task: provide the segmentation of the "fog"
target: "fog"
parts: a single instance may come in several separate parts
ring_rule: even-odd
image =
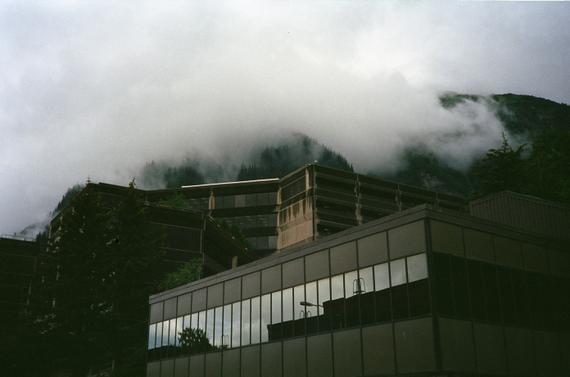
[[[561,102],[570,102],[570,4],[503,3],[337,2],[170,2],[142,1],[102,2],[56,1],[30,2],[18,0],[0,2],[0,233],[13,233],[32,223],[44,221],[69,186],[87,180],[127,184],[147,161],[178,161],[193,155],[234,165],[248,159],[250,150],[262,143],[271,143],[295,131],[307,134],[344,155],[360,171],[398,169],[398,154],[407,144],[420,142],[456,167],[467,168],[472,159],[500,141],[502,128],[491,105],[469,102],[449,111],[440,107],[437,96],[446,91],[481,94],[514,92],[544,97]]]

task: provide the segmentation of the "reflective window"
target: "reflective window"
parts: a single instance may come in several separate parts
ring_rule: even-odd
[[[176,341],[176,319],[174,318],[170,320],[170,332],[168,335],[168,345],[172,346],[175,345]]]
[[[405,259],[398,259],[400,260],[390,261],[391,286],[395,286],[407,283],[406,282],[406,278]]]
[[[156,327],[156,324],[152,324],[154,325],[150,325],[149,330],[148,345],[148,349],[153,349],[155,346]]]
[[[206,332],[206,311],[202,311],[200,312],[199,313],[198,324],[198,328],[205,332]]]
[[[158,348],[162,346],[162,331],[163,327],[162,322],[160,322],[156,324],[156,342],[155,346]]]
[[[223,320],[222,316],[223,308],[222,306],[215,308],[214,313],[215,311],[214,322],[214,340],[213,345],[216,346],[221,346],[222,344],[222,336]]]
[[[283,304],[283,321],[291,321],[293,318],[293,291],[292,287],[287,289],[283,290],[282,294]]]
[[[193,329],[197,329],[198,327],[198,313],[193,313],[191,316],[191,322],[190,327]]]
[[[169,321],[165,321],[163,322],[162,331],[162,346],[168,346],[169,344]]]
[[[207,309],[206,320],[206,335],[211,344],[213,344],[214,328],[214,309],[209,309],[208,311]]]
[[[231,305],[225,305],[223,311],[224,318],[223,321],[223,325],[222,346],[228,346],[232,343],[230,342],[231,336],[231,326],[232,322],[231,313]]]
[[[176,324],[175,341],[175,345],[178,346],[179,344],[179,333],[181,333],[183,328],[183,317],[178,317],[176,320]]]
[[[388,263],[376,265],[374,267],[374,289],[377,291],[383,290],[389,288],[390,284],[389,283],[389,274]]]
[[[318,314],[323,316],[324,312],[324,302],[329,301],[330,299],[330,281],[327,277],[326,279],[322,279],[318,281]]]
[[[245,346],[250,344],[250,323],[251,319],[250,312],[250,300],[246,300],[242,302],[242,315],[241,338],[241,344]]]
[[[259,343],[261,338],[260,332],[261,320],[260,314],[261,312],[260,301],[260,297],[255,297],[251,299],[251,343],[254,344]]]
[[[293,313],[294,315],[294,319],[298,319],[303,318],[307,315],[305,315],[306,306],[300,304],[305,302],[305,298],[304,285],[300,285],[295,287],[294,288],[294,308]]]
[[[268,341],[268,326],[271,322],[271,297],[270,293],[265,295],[261,296],[261,321],[260,319],[261,327],[261,342],[265,342]]]
[[[271,303],[272,307],[271,312],[271,324],[273,325],[277,324],[281,322],[281,291],[278,291],[271,294],[272,298]],[[271,326],[271,331],[268,335],[269,340],[277,339],[281,337],[281,326]]]
[[[367,268],[361,269],[359,272],[359,280],[358,287],[360,292],[358,293],[365,293],[372,292],[374,289],[373,276],[373,270],[372,266]]]
[[[337,275],[331,278],[331,290],[332,300],[338,299],[344,297],[344,292],[343,275],[341,274],[342,275]]]
[[[183,329],[190,328],[191,326],[191,316],[189,315],[185,315],[183,321]]]
[[[318,302],[317,295],[317,282],[312,282],[307,284],[306,285],[306,303],[307,317],[315,316],[318,315],[318,311],[317,306]]]
[[[428,275],[427,268],[426,254],[421,254],[406,258],[407,259],[408,277],[408,281],[411,282],[427,278]]]
[[[241,308],[240,301],[236,303],[232,304],[232,334],[231,347],[240,347],[240,332],[241,324],[240,320],[241,314]]]
[[[358,293],[359,288],[359,284],[357,271],[353,271],[345,273],[345,284],[344,282],[345,290],[345,297],[348,298]]]

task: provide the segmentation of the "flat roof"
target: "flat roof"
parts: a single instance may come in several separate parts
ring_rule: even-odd
[[[213,187],[233,185],[247,184],[258,183],[266,183],[275,182],[279,181],[279,178],[267,178],[265,179],[246,180],[238,181],[223,182],[215,183],[210,183],[191,185],[185,185],[180,187],[184,189],[187,188]]]

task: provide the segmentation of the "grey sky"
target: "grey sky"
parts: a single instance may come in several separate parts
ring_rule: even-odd
[[[44,219],[68,186],[87,179],[125,184],[147,160],[177,160],[195,152],[218,160],[232,156],[239,162],[257,139],[270,141],[290,131],[302,131],[346,155],[362,171],[373,168],[390,169],[397,165],[396,154],[409,141],[422,140],[438,153],[462,167],[500,137],[500,125],[487,107],[473,103],[448,113],[437,106],[437,94],[446,90],[482,94],[512,92],[539,96],[570,103],[570,3],[506,3],[350,2],[252,2],[122,1],[4,1],[0,1],[0,233],[10,233]]]

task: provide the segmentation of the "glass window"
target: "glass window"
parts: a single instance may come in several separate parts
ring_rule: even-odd
[[[260,312],[260,297],[255,297],[251,299],[251,344],[255,344],[260,342],[260,327],[261,323]]]
[[[280,323],[281,321],[281,291],[278,291],[271,294],[272,298],[272,302],[271,303],[272,307],[271,312],[272,313],[271,318],[271,323],[273,324]]]
[[[240,347],[240,332],[241,324],[240,320],[241,314],[241,308],[240,301],[236,303],[232,304],[232,336],[231,347]]]
[[[162,334],[162,345],[164,346],[168,346],[169,344],[169,320],[163,322],[163,324],[162,329],[163,327]]]
[[[284,322],[293,320],[293,291],[292,287],[287,289],[283,290],[283,320]]]
[[[390,261],[391,286],[395,286],[407,283],[406,281],[405,259],[398,259],[400,260]]]
[[[193,313],[191,316],[191,322],[190,327],[193,329],[197,329],[198,327],[198,313]]]
[[[231,335],[231,305],[225,305],[223,308],[223,333],[221,341],[221,345],[224,347],[229,347],[230,343]]]
[[[154,324],[149,326],[148,348],[149,350],[154,348],[155,346],[156,327],[156,324]]]
[[[171,346],[175,345],[176,343],[176,319],[174,318],[170,320],[170,333],[168,337],[168,345]]]
[[[372,292],[374,289],[373,278],[373,270],[372,266],[367,268],[361,269],[359,272],[359,284],[358,282],[359,293],[365,293]]]
[[[205,332],[206,332],[206,311],[202,311],[199,313],[198,328],[200,329]]]
[[[344,297],[344,292],[343,275],[341,274],[342,275],[337,275],[331,278],[331,288],[332,300],[338,299]]]
[[[215,316],[214,337],[214,341],[213,345],[216,346],[221,346],[222,344],[222,337],[223,319],[222,315],[223,311],[223,307],[220,306],[215,308]]]
[[[427,263],[425,254],[420,254],[407,258],[408,281],[411,282],[428,278],[427,277]]]
[[[162,331],[163,327],[162,322],[160,322],[156,324],[156,342],[155,346],[158,348],[162,346]]]
[[[261,318],[260,322],[261,326],[261,342],[265,342],[268,341],[268,326],[271,322],[271,297],[270,293],[265,295],[261,296]]]
[[[344,282],[345,290],[345,297],[347,298],[351,297],[356,294],[357,294],[357,290],[359,289],[359,285],[357,271],[353,271],[345,273],[345,284]]]
[[[324,312],[324,303],[330,301],[330,281],[327,277],[326,279],[322,279],[318,281],[318,314],[323,316]]]
[[[185,317],[184,315],[183,325],[183,329],[190,328],[191,326],[191,317],[190,315],[186,315]]]
[[[303,302],[305,302],[305,298],[304,285],[300,285],[295,287],[294,288],[294,319],[298,319],[303,318],[306,316],[306,306],[300,304]]]
[[[209,309],[208,311],[207,309],[206,320],[206,335],[211,345],[212,343],[213,345],[214,327],[214,309]]]
[[[374,283],[375,281],[374,287],[376,291],[383,290],[389,288],[389,271],[387,262],[382,264],[376,265],[374,267]]]
[[[243,300],[242,303],[242,314],[241,337],[241,345],[245,346],[250,344],[250,327],[251,323],[250,308],[250,300]]]
[[[181,331],[182,333],[183,325],[183,317],[178,317],[176,320],[176,324],[175,341],[175,345],[178,346],[179,344],[179,338]]]
[[[245,207],[245,203],[246,199],[245,198],[245,194],[240,194],[242,195],[236,195],[235,198],[235,206],[239,208],[240,207]]]
[[[318,315],[317,304],[318,304],[317,293],[317,282],[313,282],[306,284],[306,300],[305,300],[307,304],[307,317],[315,316]]]

